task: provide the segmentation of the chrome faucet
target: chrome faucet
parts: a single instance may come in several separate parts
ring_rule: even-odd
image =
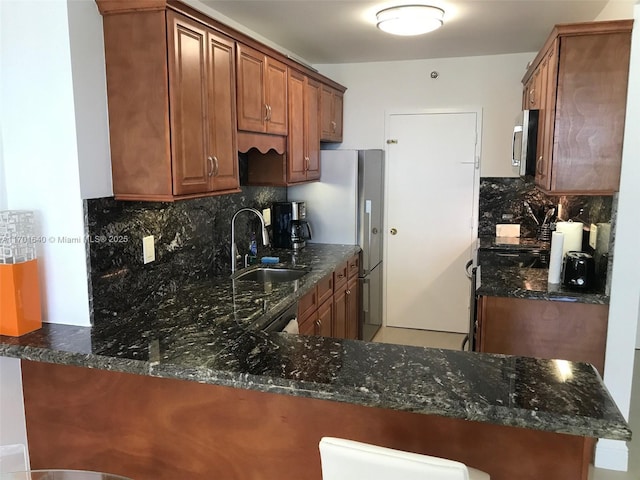
[[[257,210],[253,208],[242,208],[233,215],[231,223],[231,273],[233,274],[236,269],[237,261],[242,258],[238,253],[237,247],[235,241],[235,221],[237,216],[241,213],[246,211],[254,213],[259,219],[262,227],[262,231],[263,245],[269,245],[269,239],[265,224],[264,219],[261,213]]]

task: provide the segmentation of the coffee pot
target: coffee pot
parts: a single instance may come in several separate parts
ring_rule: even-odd
[[[295,250],[298,250],[306,246],[306,240],[312,238],[311,230],[310,226],[308,222],[304,220],[293,220],[293,218],[290,222],[290,232],[292,248]]]

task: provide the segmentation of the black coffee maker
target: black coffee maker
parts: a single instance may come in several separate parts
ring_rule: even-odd
[[[306,206],[305,202],[279,202],[272,205],[273,246],[277,248],[282,248],[298,250],[304,248],[307,240],[311,239],[311,229],[309,224],[306,220]]]

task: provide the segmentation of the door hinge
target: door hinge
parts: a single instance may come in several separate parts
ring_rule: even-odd
[[[389,139],[385,142],[388,144],[398,144],[398,140],[396,139]]]

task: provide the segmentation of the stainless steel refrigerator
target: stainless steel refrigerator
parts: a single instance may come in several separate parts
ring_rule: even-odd
[[[382,312],[383,232],[384,164],[384,150],[321,150],[321,180],[317,182],[288,188],[288,200],[293,201],[306,201],[307,219],[313,228],[313,243],[358,244],[362,249],[362,258],[360,274],[361,298],[360,333],[363,340],[370,341],[382,324]]]

